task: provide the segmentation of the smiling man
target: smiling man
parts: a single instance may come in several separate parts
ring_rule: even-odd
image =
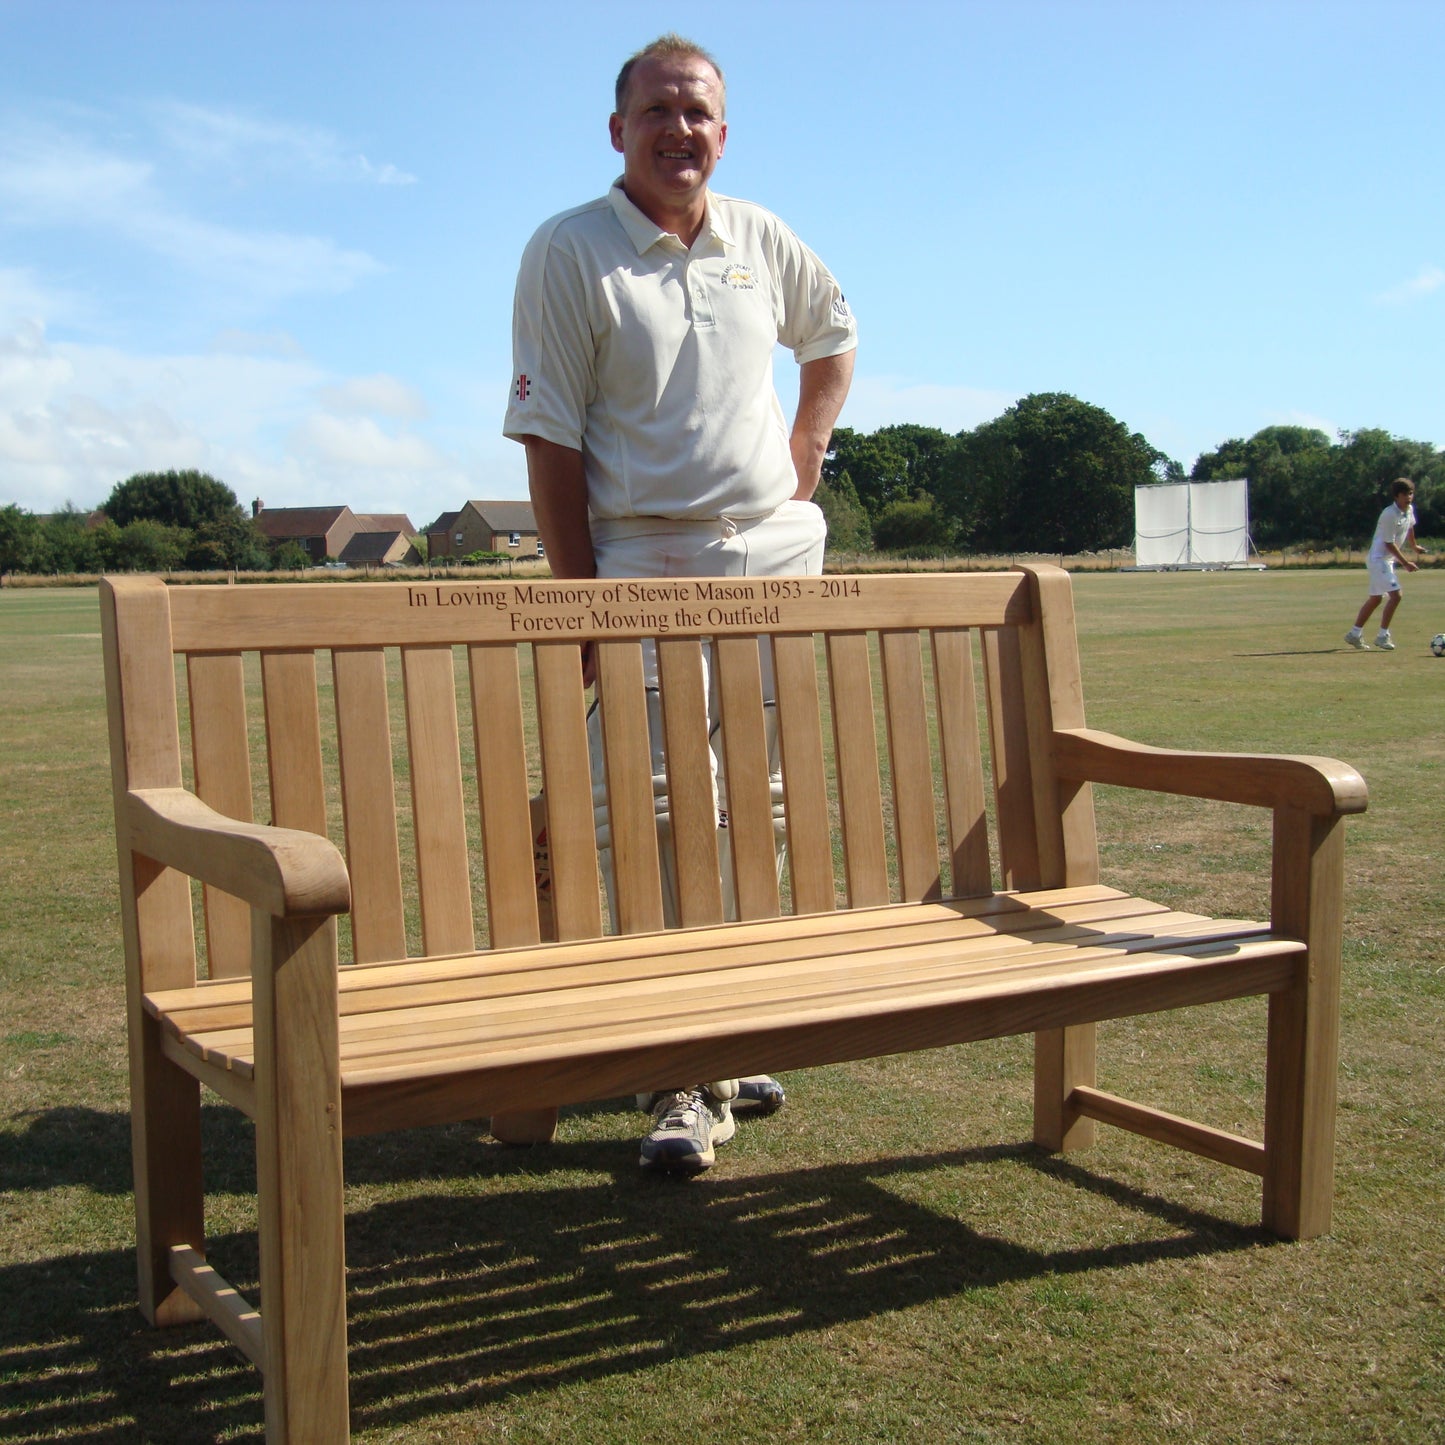
[[[728,140],[722,69],[703,49],[673,34],[639,50],[620,70],[608,133],[624,169],[606,196],[546,221],[525,249],[517,284],[513,325],[514,373],[504,432],[526,446],[529,483],[540,535],[555,576],[573,578],[785,575],[820,572],[827,532],[813,501],[822,461],[851,380],[857,332],[834,277],[784,223],[760,206],[715,194],[708,186]],[[665,1090],[649,1099],[655,1125],[642,1144],[643,1166],[693,1173],[712,1164],[714,1146],[733,1136],[732,1100],[776,1109],[784,1096],[775,1081],[761,1077]],[[773,356],[779,342],[790,348],[800,367],[798,408],[789,426],[773,387]],[[665,793],[665,763],[653,725],[654,787]],[[594,778],[600,844],[606,839],[605,792]],[[668,841],[665,802],[659,809],[660,841]],[[656,704],[655,659],[648,659],[648,681]]]

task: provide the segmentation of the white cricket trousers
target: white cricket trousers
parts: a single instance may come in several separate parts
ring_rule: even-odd
[[[684,521],[650,517],[592,520],[592,533],[598,578],[661,578],[820,575],[826,538],[826,524],[819,508],[811,502],[789,501],[772,513],[757,518]],[[655,812],[663,871],[664,914],[668,927],[678,923],[678,914],[655,647],[649,642],[644,649]],[[594,812],[601,868],[615,916],[615,901],[604,769],[601,752],[601,699],[588,717]],[[776,854],[781,874],[786,836],[775,712],[768,710],[768,735]],[[709,671],[709,712],[712,730],[712,769],[721,830],[726,816],[726,775],[717,727],[717,702]],[[725,910],[729,919],[736,916],[730,848],[725,834],[718,838]],[[762,661],[764,700],[771,703],[775,694],[770,646],[764,645]]]

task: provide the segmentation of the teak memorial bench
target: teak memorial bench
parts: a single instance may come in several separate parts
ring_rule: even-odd
[[[1051,1151],[1087,1146],[1101,1120],[1262,1176],[1263,1224],[1283,1237],[1306,1238],[1327,1229],[1331,1210],[1345,816],[1367,806],[1362,778],[1330,759],[1158,751],[1085,727],[1070,580],[1061,570],[1033,567],[993,574],[610,582],[492,581],[168,588],[153,578],[106,581],[102,607],[127,977],[140,1306],[154,1324],[211,1318],[263,1371],[268,1440],[333,1443],[348,1432],[342,1135],[489,1117],[502,1137],[547,1137],[558,1105],[705,1080],[801,1068],[1029,1031],[1035,1035],[1034,1140]],[[1100,882],[1092,782],[1257,805],[1274,811],[1269,922],[1206,919],[1129,896]],[[1100,1091],[1094,1066],[1096,1021],[1268,994],[1264,1140],[1257,1142]],[[205,1262],[199,1085],[255,1119],[261,1274],[258,1313]],[[665,928],[641,638],[657,639],[679,928]],[[600,888],[582,664],[582,644],[595,646],[616,895]],[[550,850],[552,906],[539,915],[528,798],[542,785]],[[779,885],[769,756],[771,729],[780,739],[788,853]],[[727,795],[714,797],[706,699],[710,676],[721,713]],[[192,878],[204,885],[204,975],[199,975]],[[758,636],[770,638],[777,710],[766,704]]]

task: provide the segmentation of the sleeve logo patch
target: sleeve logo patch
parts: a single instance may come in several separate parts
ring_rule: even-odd
[[[840,294],[835,297],[832,303],[832,312],[834,320],[843,324],[851,323],[851,313],[845,298]]]
[[[516,379],[514,386],[514,395],[518,401],[527,401],[533,381],[527,374],[522,372]]]

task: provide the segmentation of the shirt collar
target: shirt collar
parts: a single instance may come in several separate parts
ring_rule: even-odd
[[[616,216],[639,255],[644,253],[659,241],[672,235],[647,217],[625,194],[621,176],[612,185],[608,197]],[[732,235],[710,194],[703,231],[698,239],[710,235],[722,248],[733,245]]]

